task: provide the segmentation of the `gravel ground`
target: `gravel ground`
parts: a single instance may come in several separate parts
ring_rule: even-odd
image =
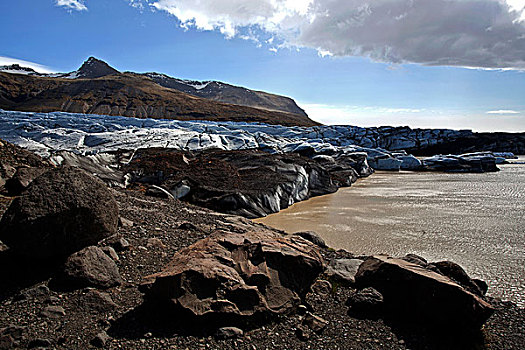
[[[393,321],[378,319],[362,319],[349,316],[345,301],[353,289],[337,285],[308,294],[306,303],[310,311],[329,323],[321,333],[314,332],[303,325],[304,316],[298,314],[283,316],[263,324],[244,326],[244,336],[235,339],[219,340],[213,336],[215,330],[190,322],[181,315],[153,311],[142,306],[142,294],[137,289],[142,277],[159,271],[176,251],[191,244],[217,230],[267,230],[264,226],[239,217],[220,214],[177,201],[147,197],[141,191],[113,190],[119,204],[121,217],[132,222],[120,227],[118,235],[129,242],[130,248],[116,252],[120,258],[116,263],[125,282],[122,286],[102,291],[87,288],[73,291],[61,289],[54,284],[50,266],[20,260],[10,255],[8,250],[0,253],[0,349],[6,348],[12,338],[18,348],[86,349],[92,347],[91,342],[98,333],[106,332],[109,336],[104,348],[114,349],[354,349],[525,349],[525,311],[509,303],[494,301],[498,311],[489,319],[482,331],[473,338],[451,337],[446,334],[431,336],[414,327],[399,328]],[[327,260],[337,256],[346,257],[351,254],[342,251],[338,252],[328,249],[322,253]],[[0,210],[4,210],[10,199],[3,197],[0,201]],[[2,330],[10,325],[17,327]],[[101,242],[101,247],[110,242]]]

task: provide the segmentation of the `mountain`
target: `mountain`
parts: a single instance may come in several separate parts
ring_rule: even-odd
[[[172,89],[160,86],[146,76],[130,73],[113,74],[93,79],[44,77],[31,75],[12,74],[0,72],[0,109],[34,112],[48,112],[55,111],[148,118],[188,120],[200,120],[254,122],[292,126],[310,126],[318,124],[302,115],[224,103],[197,97]]]
[[[306,116],[308,115],[297,105],[293,99],[286,97],[260,91],[256,91],[216,81],[195,81],[173,78],[163,74],[153,73],[146,73],[144,74],[160,85],[166,87],[174,89],[196,96],[217,101],[260,108],[264,108],[270,110],[283,111]]]
[[[119,71],[110,66],[105,62],[100,60],[93,57],[89,57],[87,61],[85,61],[79,69],[62,77],[73,79],[81,78],[92,79],[106,76],[115,74],[119,74]]]
[[[103,61],[90,56],[78,70],[68,73],[43,74],[17,65],[0,67],[0,108],[10,110],[47,112],[54,111],[85,113],[188,120],[192,119],[246,121],[254,121],[272,124],[310,126],[319,124],[308,118],[305,112],[290,98],[260,91],[256,91],[216,81],[199,82],[173,78],[163,74],[151,73],[140,74],[131,72],[120,72]]]

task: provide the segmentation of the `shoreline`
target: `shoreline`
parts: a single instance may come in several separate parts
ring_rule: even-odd
[[[56,288],[54,276],[62,267],[37,272],[33,260],[18,260],[8,250],[0,253],[2,280],[13,282],[2,286],[0,302],[0,332],[23,347],[40,342],[56,348],[87,348],[99,334],[105,334],[105,348],[149,349],[154,348],[229,349],[278,348],[283,345],[288,348],[360,349],[364,346],[371,349],[436,349],[445,344],[450,348],[466,348],[490,344],[491,349],[518,349],[523,342],[525,311],[511,304],[488,298],[494,305],[495,312],[480,332],[475,332],[475,338],[455,335],[445,339],[437,339],[428,331],[413,326],[406,328],[393,317],[359,317],[350,313],[345,303],[360,290],[357,286],[342,284],[325,273],[321,274],[301,302],[315,320],[323,325],[320,330],[306,325],[305,316],[299,309],[268,320],[262,324],[241,326],[244,335],[225,340],[218,339],[215,328],[194,328],[188,323],[177,323],[178,316],[152,309],[143,302],[145,297],[141,288],[145,276],[157,273],[184,248],[214,236],[214,232],[244,235],[252,231],[264,231],[280,237],[282,233],[239,216],[219,213],[177,200],[167,196],[159,198],[162,193],[147,193],[150,188],[138,186],[128,189],[115,188],[109,190],[117,199],[121,221],[116,237],[98,243],[99,248],[108,249],[113,246],[114,239],[124,238],[130,243],[127,248],[118,250],[112,258],[122,277],[122,285],[105,289],[89,287],[71,290]],[[366,259],[369,257],[355,257],[351,253],[327,248],[318,248],[325,266],[343,259]],[[23,335],[14,339],[13,328]],[[26,161],[30,155],[24,152]]]
[[[439,173],[395,173],[379,172],[364,180],[324,198],[319,196],[297,204],[278,213],[254,220],[290,233],[306,230],[316,231],[333,247],[345,249],[358,254],[370,254],[382,252],[395,256],[412,253],[434,260],[451,260],[457,262],[476,277],[491,281],[491,295],[510,298],[523,307],[525,302],[520,291],[520,261],[525,260],[520,250],[519,226],[521,220],[518,213],[519,200],[511,195],[519,190],[519,181],[510,176],[514,174],[504,170],[493,174],[462,174],[458,175]],[[493,194],[493,199],[484,201],[489,191],[510,191],[507,199]],[[500,238],[509,244],[509,248],[498,248],[498,232],[507,232]],[[486,181],[490,187],[478,187]],[[507,183],[510,179],[517,181],[514,185]],[[444,204],[447,208],[436,212]],[[510,170],[512,164],[503,166]],[[479,237],[487,237],[483,242]],[[453,190],[458,191],[454,198]]]

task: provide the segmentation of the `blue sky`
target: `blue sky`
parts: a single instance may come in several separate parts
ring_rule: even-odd
[[[313,119],[326,123],[368,126],[385,125],[408,125],[414,127],[465,128],[483,131],[525,131],[525,17],[523,11],[525,0],[480,0],[376,0],[372,3],[362,0],[213,0],[190,1],[186,0],[84,0],[18,0],[0,2],[0,65],[17,59],[38,64],[41,70],[70,71],[77,69],[87,57],[94,56],[106,61],[117,69],[141,72],[157,71],[181,78],[204,80],[218,80],[293,97]],[[434,7],[445,1],[448,7]]]

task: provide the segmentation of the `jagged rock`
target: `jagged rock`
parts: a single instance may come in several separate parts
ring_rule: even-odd
[[[372,287],[368,287],[355,292],[350,295],[345,304],[350,307],[352,313],[372,315],[372,316],[378,314],[381,310],[383,302],[383,298],[382,294]]]
[[[249,232],[242,234],[217,232],[178,252],[161,272],[146,277],[140,289],[146,293],[146,300],[170,303],[196,317],[210,318],[223,323],[229,319],[241,320],[259,316],[281,314],[288,312],[296,307],[304,297],[323,268],[322,259],[315,245],[299,237],[293,236],[282,236],[270,230],[260,232]]]
[[[6,182],[5,186],[9,194],[13,196],[18,195],[24,191],[34,179],[46,172],[50,168],[32,167],[22,167],[17,169],[16,173]]]
[[[307,312],[304,317],[303,322],[303,324],[307,326],[313,331],[317,333],[319,333],[323,331],[326,327],[328,325],[328,321],[327,321],[320,317],[309,312]]]
[[[109,288],[120,284],[122,280],[115,262],[98,247],[91,246],[71,255],[66,261],[64,267],[62,281],[75,286],[91,286],[105,288]]]
[[[355,276],[360,266],[364,261],[360,259],[333,259],[328,265],[326,273],[329,277],[335,281],[344,283],[353,284],[355,283]]]
[[[5,213],[0,223],[0,239],[13,250],[22,255],[45,258],[65,256],[97,242],[115,233],[117,229],[118,215],[118,208],[114,198],[103,182],[77,168],[64,167],[50,170],[33,181],[22,196],[16,198]]]
[[[476,282],[471,279],[461,266],[453,262],[449,261],[433,262],[430,265],[436,268],[442,274],[450,278],[459,284],[466,289],[475,294],[481,296],[484,294]]]
[[[107,342],[111,339],[108,334],[104,331],[100,331],[91,341],[91,344],[94,346],[98,348],[102,348],[106,346]]]
[[[162,249],[166,247],[162,241],[158,238],[148,238],[146,246],[148,248],[157,248]]]
[[[117,304],[112,300],[111,296],[107,293],[103,292],[93,289],[89,289],[82,297],[82,304],[86,306],[90,309],[95,310],[99,312],[107,312],[113,310],[117,307]]]
[[[50,305],[52,306],[48,306],[42,310],[41,315],[42,316],[49,318],[59,318],[66,315],[64,308],[60,306]]]
[[[326,297],[331,294],[333,290],[333,286],[330,282],[325,280],[319,279],[312,286],[312,292],[313,292],[318,295],[324,297]]]
[[[108,242],[115,250],[119,252],[122,251],[129,249],[130,245],[128,241],[124,238],[116,236],[109,239]]]
[[[229,339],[242,337],[244,334],[243,330],[239,328],[235,327],[222,327],[217,330],[217,331],[215,335],[216,338],[221,339]]]
[[[482,325],[494,311],[493,307],[478,296],[465,289],[447,277],[407,261],[382,255],[378,255],[365,260],[356,274],[356,284],[362,287],[372,287],[379,291],[384,297],[384,304],[390,315],[406,319],[415,319],[432,326],[436,331],[445,329],[456,331],[463,329],[479,329]]]
[[[104,253],[105,253],[111,258],[115,261],[118,261],[119,259],[119,257],[114,248],[109,246],[106,246],[101,248]]]
[[[119,217],[119,223],[121,227],[129,228],[134,226],[134,222],[125,218],[121,217]]]
[[[300,231],[302,232],[298,232],[294,233],[294,234],[299,236],[321,247],[326,247],[326,244],[324,240],[320,235],[315,232],[311,231]]]
[[[35,286],[30,288],[26,290],[21,291],[19,294],[15,295],[14,299],[15,301],[41,298],[49,296],[50,292],[50,290],[47,286],[42,284],[42,285]]]

